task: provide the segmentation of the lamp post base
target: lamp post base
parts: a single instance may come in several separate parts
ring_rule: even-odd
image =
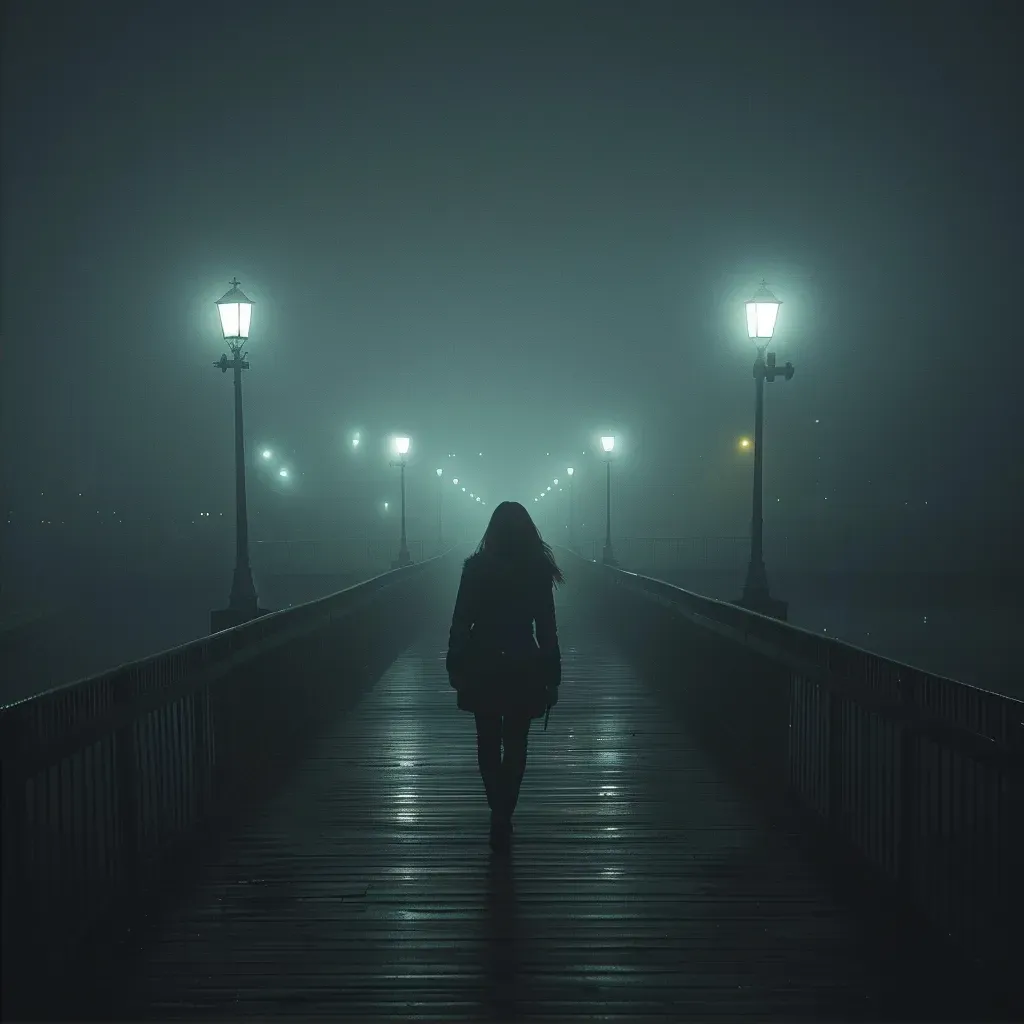
[[[404,548],[399,551],[398,556],[392,563],[392,569],[397,569],[406,567],[412,564],[411,556],[408,550]]]
[[[232,628],[254,619],[271,613],[271,610],[255,607],[242,609],[229,607],[224,609],[217,609],[210,612],[210,630],[211,634]]]
[[[603,549],[602,556],[602,560],[603,564],[614,567],[619,565],[614,556],[613,548],[610,544],[606,544]]]

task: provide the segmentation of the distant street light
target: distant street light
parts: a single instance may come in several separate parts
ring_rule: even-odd
[[[751,443],[750,439],[746,437],[741,437],[738,443],[738,447],[742,450],[747,451],[751,449]]]
[[[270,460],[273,455],[272,451],[269,449],[264,449],[261,454],[264,460]]]
[[[436,475],[438,479],[437,512],[437,524],[438,530],[437,545],[438,555],[443,551],[442,511],[443,477],[443,468],[436,468]]]
[[[281,468],[278,473],[279,477],[284,478],[289,478],[289,472],[287,468]]]
[[[610,474],[612,455],[615,444],[615,436],[601,436],[601,442],[606,458],[606,538],[602,559],[604,564],[613,566],[617,565],[613,551],[611,537],[611,508],[610,485]]]
[[[746,304],[746,312],[748,335],[757,348],[753,372],[756,384],[753,487],[750,560],[742,597],[738,603],[751,610],[785,620],[787,603],[771,598],[763,557],[763,525],[762,500],[764,381],[775,381],[776,374],[781,374],[787,381],[793,377],[794,367],[788,361],[784,368],[777,369],[775,353],[766,353],[774,334],[780,303],[763,281],[760,288]]]
[[[240,290],[238,279],[232,279],[230,290],[216,302],[220,319],[223,338],[229,348],[230,358],[225,354],[213,365],[224,373],[229,369],[233,370],[234,397],[235,469],[236,501],[236,559],[231,590],[227,609],[213,611],[211,615],[211,631],[216,632],[255,618],[260,613],[257,595],[252,577],[249,554],[241,371],[250,367],[244,347],[249,338],[253,302]],[[265,459],[271,456],[269,449],[262,454]]]
[[[569,479],[569,497],[568,520],[568,539],[569,549],[575,551],[574,536],[574,515],[573,492],[573,487],[574,467],[568,467],[567,472]]]
[[[399,456],[397,462],[391,462],[392,466],[397,465],[400,469],[401,497],[401,524],[400,547],[397,559],[393,564],[392,568],[401,568],[411,564],[411,557],[407,547],[406,522],[405,477],[406,457],[410,448],[410,437],[402,435],[394,436],[393,443],[394,452]]]

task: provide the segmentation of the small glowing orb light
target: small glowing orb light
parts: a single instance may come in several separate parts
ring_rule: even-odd
[[[360,443],[360,439],[359,435],[355,435],[351,440],[352,447],[357,448]]]
[[[282,478],[288,478],[289,472],[287,468],[281,468],[278,475]]]
[[[436,470],[436,474],[439,478],[441,477],[443,473],[443,469],[439,468]]]
[[[551,490],[551,486],[548,486],[545,490],[549,492]]]
[[[268,460],[272,458],[272,451],[269,449],[264,449],[261,454],[264,460]]]
[[[477,502],[481,502],[482,499],[478,496],[477,495],[476,500]]]
[[[572,467],[568,467],[567,469],[567,473],[570,477],[574,475],[574,468]]]
[[[385,512],[389,507],[389,502],[385,501],[383,505]]]
[[[555,486],[557,486],[559,481],[558,480],[556,477],[553,482]]]
[[[747,329],[749,338],[758,342],[766,343],[771,340],[776,323],[780,302],[767,287],[763,280],[761,285],[753,297],[746,302]]]
[[[452,481],[454,485],[458,485],[459,481],[459,479],[454,477]]]
[[[231,281],[232,288],[216,302],[218,308],[224,340],[239,342],[248,339],[250,328],[253,302],[240,290],[237,278]]]
[[[747,450],[751,448],[751,440],[747,437],[741,437],[738,443],[740,450]]]
[[[394,447],[397,454],[404,456],[409,452],[410,446],[410,438],[406,436],[396,436],[394,439]]]
[[[462,492],[466,492],[466,487],[462,486],[464,487],[461,488]]]

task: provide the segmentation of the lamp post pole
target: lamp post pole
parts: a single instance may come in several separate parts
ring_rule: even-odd
[[[443,494],[443,469],[440,468],[435,471],[438,478],[437,517],[437,550],[439,555],[443,550],[442,510]]]
[[[766,352],[774,331],[779,303],[763,283],[758,293],[747,303],[749,332],[758,347],[752,374],[755,380],[755,425],[750,557],[743,593],[739,602],[743,607],[784,620],[787,612],[786,602],[771,597],[763,555],[763,481],[764,389],[765,381],[773,382],[777,374],[788,380],[793,378],[794,368],[788,361],[783,368],[777,368],[775,354]]]
[[[612,453],[615,443],[615,436],[602,436],[601,441],[603,449],[606,455],[606,537],[602,560],[604,564],[612,566],[617,565],[613,552],[611,536],[611,493],[610,480]]]
[[[400,463],[401,516],[401,528],[400,547],[398,557],[398,561],[400,566],[408,565],[411,560],[407,546],[406,519],[405,462],[403,459]]]
[[[568,546],[571,551],[575,551],[574,536],[574,497],[573,493],[574,481],[574,468],[570,466],[567,470],[569,478],[569,497],[568,520]]]
[[[224,354],[213,365],[224,373],[231,368],[233,375],[235,446],[236,534],[236,557],[228,608],[222,611],[214,611],[211,616],[211,628],[215,632],[254,618],[260,613],[257,595],[252,576],[249,554],[242,389],[242,371],[250,367],[244,347],[249,335],[252,303],[240,289],[238,279],[232,279],[232,289],[217,302],[223,333],[231,355]]]
[[[603,560],[605,564],[614,564],[614,560],[611,537],[611,515],[610,482],[611,459],[606,459],[606,536],[603,554]]]
[[[243,409],[242,392],[242,370],[250,367],[240,347],[232,347],[232,358],[229,362],[225,355],[221,358],[223,372],[230,365],[233,371],[235,426],[235,479],[236,501],[236,559],[228,608],[256,616],[257,596],[252,576],[249,552]]]
[[[397,437],[395,441],[395,449],[399,457],[398,462],[391,465],[398,465],[400,470],[401,518],[401,527],[400,546],[397,559],[392,568],[400,568],[411,564],[411,557],[407,546],[406,525],[406,502],[405,481],[406,455],[409,450],[410,441],[408,437]]]

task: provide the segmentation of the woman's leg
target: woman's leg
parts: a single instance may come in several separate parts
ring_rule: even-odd
[[[475,717],[477,737],[478,766],[485,789],[489,806],[494,812],[501,807],[501,750],[502,728],[500,715],[476,713]]]
[[[531,721],[530,717],[505,715],[502,724],[502,736],[504,744],[504,755],[501,767],[502,810],[507,819],[511,819],[517,804],[526,764],[528,737]]]

